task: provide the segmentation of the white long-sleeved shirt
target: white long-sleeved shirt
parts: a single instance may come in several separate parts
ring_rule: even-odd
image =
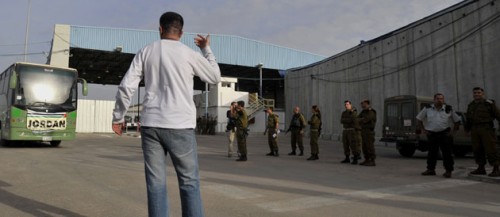
[[[134,93],[138,87],[142,75],[144,75],[145,89],[145,97],[143,103],[143,108],[141,114],[141,126],[165,128],[180,129],[195,128],[196,124],[196,109],[193,99],[193,88],[194,84],[193,77],[198,76],[203,81],[212,84],[218,83],[221,79],[220,70],[215,58],[209,46],[202,49],[203,56],[199,53],[191,49],[179,41],[163,39],[152,43],[141,49],[134,58],[129,69],[119,85],[116,97],[116,103],[113,112],[113,123],[122,123],[129,107]]]

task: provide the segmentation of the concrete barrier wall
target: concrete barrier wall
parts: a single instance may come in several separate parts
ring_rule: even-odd
[[[397,30],[370,41],[360,43],[360,45],[322,61],[303,68],[288,70],[285,79],[285,91],[287,120],[291,118],[293,106],[299,106],[306,117],[310,117],[312,105],[318,105],[322,112],[323,128],[323,138],[338,140],[341,132],[340,115],[344,109],[343,104],[344,100],[351,100],[360,111],[360,101],[366,98],[371,100],[373,107],[377,112],[377,136],[381,136],[383,120],[383,102],[385,98],[400,95],[432,96],[437,92],[443,93],[448,104],[452,105],[456,110],[465,111],[472,98],[472,88],[476,86],[484,87],[487,98],[500,100],[500,2],[492,0],[469,0],[456,5]]]

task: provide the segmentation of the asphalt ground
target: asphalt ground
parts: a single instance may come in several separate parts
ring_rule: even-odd
[[[249,161],[239,162],[227,157],[227,139],[224,135],[208,136],[197,136],[199,156],[202,196],[207,217],[226,217],[253,216],[257,217],[346,216],[500,216],[500,189],[498,179],[485,176],[469,176],[468,172],[476,166],[471,156],[455,159],[455,170],[451,179],[445,179],[440,175],[445,171],[438,160],[437,176],[420,176],[426,166],[425,153],[416,153],[414,158],[405,158],[400,156],[393,145],[377,144],[377,166],[371,167],[338,163],[343,159],[342,145],[336,141],[320,141],[319,161],[307,161],[310,151],[308,138],[304,138],[306,149],[304,156],[287,156],[290,150],[289,137],[279,134],[280,157],[264,156],[269,152],[267,137],[260,134],[251,134],[248,139]],[[76,140],[63,142],[58,149],[42,143],[21,144],[0,148],[0,216],[147,216],[147,210],[142,151],[140,147],[140,138],[133,136],[118,136],[110,134],[78,134]],[[181,216],[178,188],[175,172],[169,161],[167,181],[171,216]]]

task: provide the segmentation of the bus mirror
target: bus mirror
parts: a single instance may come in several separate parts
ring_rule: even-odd
[[[88,85],[85,79],[79,78],[81,79],[79,79],[82,85],[82,94],[83,96],[87,96],[88,94]]]
[[[13,71],[10,78],[9,83],[9,88],[14,89],[16,88],[17,84],[17,75],[16,71]]]

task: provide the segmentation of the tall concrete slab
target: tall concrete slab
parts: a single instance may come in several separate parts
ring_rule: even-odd
[[[489,98],[500,100],[500,77],[497,73],[500,69],[500,18],[500,2],[492,0],[466,0],[397,30],[386,34],[370,41],[364,42],[348,50],[322,61],[303,68],[290,69],[285,77],[287,106],[289,101],[304,108],[304,113],[310,114],[310,106],[317,103],[323,111],[323,132],[327,132],[324,138],[338,139],[342,129],[339,121],[344,99],[350,99],[358,108],[360,99],[368,98],[371,100],[379,121],[375,132],[380,136],[383,117],[383,99],[396,95],[407,95],[430,96],[437,92],[445,94],[446,100],[458,110],[464,111],[472,98],[471,89],[476,86],[484,87]],[[287,108],[287,116],[291,117],[291,108]]]

